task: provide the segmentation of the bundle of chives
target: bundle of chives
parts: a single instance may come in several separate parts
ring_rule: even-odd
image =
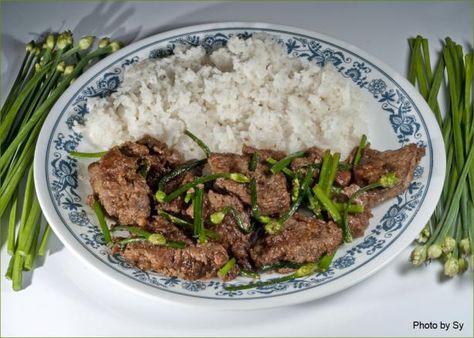
[[[411,255],[411,260],[414,265],[420,265],[427,260],[444,259],[444,274],[452,277],[467,270],[468,264],[464,256],[469,254],[474,243],[474,127],[472,94],[473,60],[472,52],[464,54],[462,47],[447,37],[434,70],[432,70],[428,42],[425,38],[419,36],[410,40],[411,58],[408,79],[416,86],[431,108],[442,131],[446,150],[447,166],[445,180],[442,195],[430,220],[417,239],[418,245],[414,249]],[[446,86],[449,105],[444,114],[438,101],[442,84]]]
[[[22,271],[33,269],[36,255],[44,255],[51,231],[48,225],[41,227],[41,211],[35,193],[33,181],[33,163],[34,147],[44,121],[53,105],[76,77],[97,61],[120,48],[120,44],[105,38],[100,40],[96,49],[89,52],[94,42],[94,36],[85,36],[75,45],[71,32],[66,31],[56,35],[50,32],[42,43],[31,42],[26,45],[26,52],[17,76],[0,110],[0,219],[10,206],[8,225],[8,253],[12,255],[6,275],[12,282],[14,290],[20,290],[22,286]],[[25,188],[21,188],[20,184],[26,173],[28,173]],[[23,203],[18,213],[18,200],[23,194]],[[18,214],[21,214],[17,228]]]

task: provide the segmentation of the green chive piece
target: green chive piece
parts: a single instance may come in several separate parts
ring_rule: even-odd
[[[101,205],[98,200],[94,200],[93,206],[95,213],[100,225],[104,238],[106,244],[107,244],[111,243],[111,238],[108,226],[106,222],[104,213]]]
[[[107,152],[108,151],[98,152],[86,152],[70,151],[68,155],[72,157],[81,158],[100,158],[106,154]]]
[[[229,260],[219,269],[217,273],[220,278],[224,278],[226,276],[236,263],[236,259],[234,257]]]
[[[367,145],[367,136],[364,134],[363,134],[359,143],[355,156],[354,155],[353,165],[356,166],[359,164],[363,154],[363,152],[365,149]]]
[[[280,172],[289,165],[290,165],[293,160],[297,158],[304,157],[305,155],[305,151],[300,151],[289,155],[282,159],[276,162],[270,169],[270,171],[274,174],[276,174]]]
[[[187,136],[191,138],[202,150],[205,153],[206,157],[209,157],[211,153],[211,152],[208,146],[200,139],[195,135],[188,130],[186,129],[184,132]]]

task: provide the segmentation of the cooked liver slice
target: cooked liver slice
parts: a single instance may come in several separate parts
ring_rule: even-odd
[[[281,233],[273,235],[266,235],[257,241],[256,245],[251,250],[251,255],[257,267],[282,261],[288,261],[297,263],[314,262],[325,253],[329,254],[335,251],[342,242],[342,231],[334,222],[324,222],[312,217],[306,216],[301,213],[297,213],[289,220],[288,220],[284,229]]]
[[[359,165],[353,169],[355,183],[362,186],[375,182],[383,175],[392,172],[396,174],[399,179],[399,183],[392,188],[378,189],[371,190],[367,194],[368,205],[372,207],[398,195],[407,189],[413,178],[414,171],[416,167],[425,153],[425,149],[417,146],[413,143],[396,150],[388,150],[382,152],[368,148],[364,152]]]
[[[217,271],[230,259],[225,249],[222,245],[215,243],[207,243],[203,245],[191,245],[181,249],[175,249],[167,247],[150,244],[146,242],[134,242],[127,245],[122,254],[126,259],[143,270],[163,273],[169,276],[173,276],[183,278],[188,280],[207,279],[217,276]]]
[[[104,208],[106,213],[112,217],[117,219],[119,223],[126,225],[134,225],[145,226],[150,215],[151,210],[150,201],[151,190],[147,184],[145,179],[138,173],[139,162],[138,158],[125,155],[118,147],[114,147],[103,156],[100,160],[89,165],[89,172],[91,185],[94,193]]]
[[[249,252],[251,235],[243,233],[240,229],[232,214],[228,213],[225,217],[222,223],[214,226],[211,229],[219,234],[220,238],[216,241],[223,245],[231,256],[235,257],[238,263],[243,267],[247,269],[251,269],[251,262]],[[221,210],[226,207],[233,207],[239,211],[242,219],[246,226],[250,228],[250,217],[248,208],[245,208],[243,204],[238,197],[231,195],[220,194],[210,190],[207,195],[208,204],[210,209],[210,214]]]
[[[226,153],[212,153],[208,160],[209,167],[212,173],[231,172],[238,172],[256,179],[257,187],[257,204],[261,213],[265,215],[280,214],[286,211],[290,206],[290,197],[286,177],[281,173],[274,175],[270,172],[267,164],[260,158],[255,171],[251,173],[248,169],[250,155],[242,155]],[[225,179],[218,179],[215,183],[216,188],[226,191],[239,197],[244,204],[250,205],[250,190],[247,184],[241,184]]]

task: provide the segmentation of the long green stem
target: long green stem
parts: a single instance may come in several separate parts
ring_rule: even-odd
[[[10,211],[8,227],[8,231],[7,250],[8,254],[13,255],[15,250],[15,229],[16,223],[17,203],[18,199],[16,195],[10,207]]]

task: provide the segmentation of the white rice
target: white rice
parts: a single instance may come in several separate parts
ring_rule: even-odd
[[[286,49],[267,35],[258,35],[246,40],[231,38],[226,46],[207,55],[204,49],[200,47],[176,50],[174,55],[161,59],[149,59],[127,68],[120,88],[109,97],[88,99],[90,112],[84,125],[76,125],[75,129],[83,133],[90,142],[102,150],[125,141],[138,139],[146,134],[153,136],[182,152],[186,158],[203,157],[200,149],[183,132],[187,128],[204,141],[215,152],[240,152],[243,143],[256,147],[283,150],[291,152],[315,146],[341,152],[343,157],[347,155],[363,133],[368,134],[366,119],[364,93],[349,80],[343,77],[331,66],[320,67],[313,63],[287,54]]]

